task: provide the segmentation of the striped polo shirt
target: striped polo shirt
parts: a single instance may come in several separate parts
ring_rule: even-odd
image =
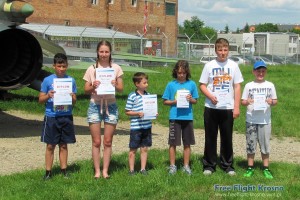
[[[131,92],[128,96],[127,102],[126,105],[125,110],[130,111],[138,112],[142,112],[143,110],[143,102],[142,97],[136,90],[135,92]],[[151,120],[144,120],[138,116],[130,116],[130,129],[133,130],[144,129],[148,129],[152,127],[152,123]],[[148,95],[149,93],[148,94],[145,90],[144,95]]]

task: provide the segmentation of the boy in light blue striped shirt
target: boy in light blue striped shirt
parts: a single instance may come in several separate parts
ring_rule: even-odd
[[[130,147],[129,156],[129,169],[130,167],[129,175],[135,175],[134,167],[135,159],[136,152],[139,147],[140,149],[140,155],[141,165],[140,174],[147,175],[146,167],[148,151],[148,147],[152,147],[152,134],[151,127],[152,129],[152,124],[151,120],[144,120],[143,117],[144,116],[143,109],[143,101],[142,96],[150,94],[146,90],[148,86],[148,76],[142,72],[138,72],[134,74],[132,80],[136,87],[136,90],[128,95],[125,111],[126,115],[130,116],[130,136],[129,149]]]

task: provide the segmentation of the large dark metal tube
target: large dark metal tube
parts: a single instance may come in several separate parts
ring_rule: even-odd
[[[40,45],[33,35],[21,29],[14,28],[12,29],[7,29],[0,32],[0,39],[1,43],[0,52],[0,90],[7,90],[18,89],[29,85],[33,83],[38,77],[42,80],[46,76],[43,72],[41,76],[42,61],[43,59],[42,54],[42,50]],[[39,90],[40,86],[36,85],[33,89]]]

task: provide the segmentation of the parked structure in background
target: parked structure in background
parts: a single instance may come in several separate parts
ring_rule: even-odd
[[[166,56],[173,57],[177,55],[176,49],[177,51],[178,15],[178,0],[130,0],[116,0],[91,0],[87,1],[79,0],[63,0],[57,1],[49,0],[45,1],[35,0],[31,0],[30,4],[35,8],[35,12],[26,20],[30,23],[49,24],[55,25],[74,26],[102,28],[108,28],[114,31],[118,31],[140,37],[143,47],[139,53],[144,54]],[[117,52],[121,52],[123,43],[116,41],[114,50]],[[172,36],[165,40],[163,34]],[[169,52],[165,52],[167,48]],[[146,42],[148,45],[146,48]]]

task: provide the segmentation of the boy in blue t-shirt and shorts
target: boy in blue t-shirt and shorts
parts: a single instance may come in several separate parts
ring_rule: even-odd
[[[67,143],[76,143],[73,121],[72,109],[76,101],[76,95],[77,89],[75,79],[65,74],[68,67],[68,63],[66,55],[61,53],[59,53],[54,56],[54,62],[53,66],[55,73],[45,78],[42,83],[38,102],[45,105],[45,114],[41,139],[42,142],[46,143],[45,161],[46,171],[44,178],[44,180],[50,179],[53,173],[51,173],[54,157],[54,151],[57,144],[59,145],[59,156],[61,172],[64,177],[68,177],[66,170],[67,166],[67,162],[68,152]],[[61,92],[62,94],[64,89],[67,93],[70,89],[71,102],[61,103],[66,105],[54,105],[54,95],[56,91],[54,91],[54,80],[65,78],[59,82],[64,82],[66,83],[61,83],[60,88],[63,88]],[[56,97],[57,99],[60,97]]]
[[[183,172],[191,176],[192,172],[189,165],[190,159],[191,150],[190,146],[195,144],[194,130],[193,123],[193,115],[192,104],[196,104],[199,97],[197,87],[195,82],[189,79],[191,75],[188,62],[183,60],[179,60],[174,67],[172,72],[172,76],[174,80],[168,83],[162,97],[164,100],[164,105],[170,106],[169,119],[169,153],[170,161],[169,174],[175,174],[177,170],[177,166],[175,165],[176,153],[176,146],[181,146],[181,139],[183,142],[184,149],[183,156]]]
[[[129,149],[130,147],[129,156],[129,169],[130,167],[129,175],[135,175],[134,167],[135,159],[136,152],[139,147],[140,149],[140,155],[141,165],[140,174],[147,175],[146,167],[148,151],[148,147],[152,147],[152,124],[151,120],[147,119],[143,119],[144,115],[143,110],[143,95],[150,95],[146,90],[148,86],[148,76],[142,72],[138,72],[134,74],[132,80],[136,87],[136,90],[128,95],[128,97],[125,109],[126,115],[130,116],[130,136]]]

